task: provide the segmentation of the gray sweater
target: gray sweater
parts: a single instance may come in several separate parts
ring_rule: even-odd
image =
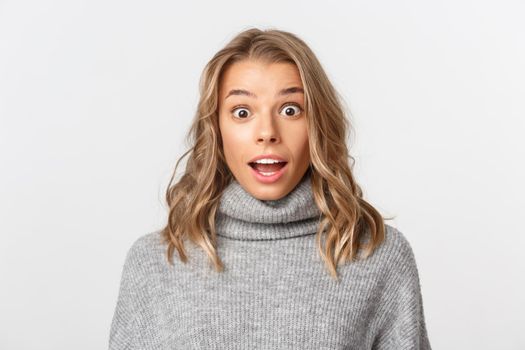
[[[219,255],[225,266],[224,272],[214,272],[204,251],[192,245],[187,245],[190,260],[187,264],[181,263],[175,249],[173,259],[175,267],[168,264],[158,231],[147,233],[137,239],[130,248],[124,262],[119,292],[109,335],[109,349],[324,349],[431,349],[426,331],[421,290],[415,258],[410,244],[400,231],[387,224],[386,239],[368,259],[338,266],[339,283],[330,276],[319,255],[315,238],[320,212],[314,202],[308,171],[299,184],[286,196],[278,200],[262,201],[253,197],[234,180],[223,192],[216,220]]]

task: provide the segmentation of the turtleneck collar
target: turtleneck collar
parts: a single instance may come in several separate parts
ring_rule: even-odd
[[[295,188],[285,196],[276,200],[260,200],[254,197],[248,192],[233,178],[221,195],[220,202],[216,217],[216,229],[218,235],[239,240],[268,240],[283,239],[312,234],[316,233],[321,216],[321,212],[315,203],[311,186],[311,174],[308,170]]]

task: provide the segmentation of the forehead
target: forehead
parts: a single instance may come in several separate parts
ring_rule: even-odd
[[[226,94],[232,89],[245,89],[256,94],[260,92],[271,90],[275,91],[292,86],[302,87],[302,83],[300,74],[295,64],[283,62],[277,63],[268,63],[252,60],[244,60],[233,64],[224,71],[220,84],[220,95],[221,99],[226,98]]]

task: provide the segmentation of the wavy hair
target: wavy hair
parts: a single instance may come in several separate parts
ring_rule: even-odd
[[[349,153],[346,142],[347,136],[351,129],[343,108],[343,99],[335,90],[317,58],[304,41],[294,34],[282,30],[249,28],[238,34],[212,57],[203,70],[199,83],[200,100],[186,140],[192,146],[178,160],[168,185],[165,198],[169,209],[167,224],[161,229],[161,235],[167,246],[167,260],[172,265],[173,253],[176,248],[180,260],[186,264],[188,257],[184,244],[187,240],[204,249],[216,271],[223,272],[224,266],[217,253],[217,239],[215,227],[215,217],[223,190],[230,182],[233,176],[226,164],[218,121],[219,90],[222,74],[231,65],[242,60],[252,59],[270,63],[286,62],[296,64],[303,84],[310,152],[311,183],[315,201],[323,215],[316,237],[319,252],[331,276],[338,281],[337,266],[344,262],[356,260],[358,251],[364,248],[364,258],[369,257],[385,237],[385,225],[382,216],[373,206],[363,199],[363,194],[352,173],[355,160]],[[177,182],[173,184],[180,161],[189,154],[185,171]],[[367,231],[369,240],[363,240]]]

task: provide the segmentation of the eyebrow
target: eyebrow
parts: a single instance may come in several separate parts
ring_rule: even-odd
[[[300,87],[290,87],[280,90],[277,95],[278,96],[282,96],[297,93],[303,93],[304,95],[304,90]],[[229,92],[225,98],[225,99],[233,95],[242,95],[257,98],[257,96],[253,93],[249,91],[242,89],[233,89],[229,91]]]

